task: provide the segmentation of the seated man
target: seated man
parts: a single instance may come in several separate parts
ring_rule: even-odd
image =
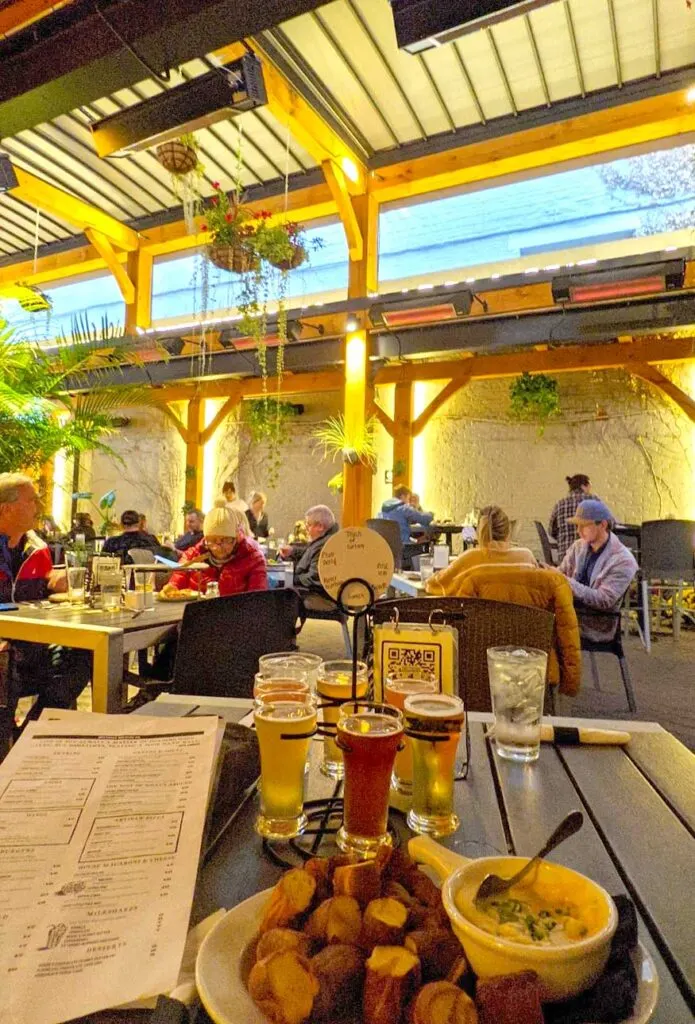
[[[153,555],[160,552],[160,546],[156,538],[151,533],[141,530],[141,514],[134,510],[127,510],[122,513],[120,520],[123,530],[121,534],[108,538],[103,544],[102,555],[115,555],[120,557],[121,561],[130,562],[127,552],[131,549],[143,549],[152,551]]]
[[[426,543],[416,543],[411,540],[411,532],[413,527],[421,527],[426,528],[432,523],[435,513],[418,510],[411,504],[412,493],[408,487],[401,485],[395,489],[393,498],[385,500],[380,513],[381,518],[396,522],[399,526],[403,548],[403,568],[411,569],[413,555],[425,553],[427,547]]]
[[[248,535],[248,522],[244,513],[228,507],[222,498],[205,517],[203,526],[204,540],[184,552],[181,564],[207,563],[207,568],[192,572],[174,571],[170,581],[161,589],[164,596],[180,590],[201,590],[204,594],[210,581],[217,581],[221,597],[257,590],[268,590],[268,582],[265,558],[257,542]]]
[[[321,599],[320,604],[329,599],[320,582],[318,564],[321,551],[328,539],[339,531],[332,510],[323,504],[309,508],[305,514],[305,522],[309,540],[307,545],[295,545],[282,547],[279,552],[282,557],[294,562],[293,585],[297,590],[306,592],[305,603],[310,608],[312,604],[312,596]]]
[[[614,612],[619,609],[622,599],[638,568],[635,558],[612,531],[614,519],[606,504],[597,499],[586,499],[578,505],[575,515],[569,521],[576,525],[579,537],[568,550],[559,568],[560,572],[568,578],[576,604],[591,609]],[[593,639],[611,639],[615,632],[615,625],[612,619],[602,623],[589,621],[583,632],[598,634]]]
[[[174,540],[174,548],[179,552],[184,551],[200,543],[203,539],[203,527],[204,513],[199,509],[194,509],[186,514],[185,519],[186,532]]]
[[[51,591],[65,591],[67,584],[65,574],[54,571],[49,548],[32,529],[38,510],[38,497],[32,479],[20,474],[0,473],[0,602],[44,600]],[[19,697],[39,694],[39,699],[28,717],[36,718],[44,707],[70,708],[91,677],[91,657],[89,652],[21,641],[0,642],[0,705],[8,708],[9,715],[13,717]]]

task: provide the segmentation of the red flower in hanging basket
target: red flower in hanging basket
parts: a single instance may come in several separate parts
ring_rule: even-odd
[[[213,206],[217,206],[219,202],[218,196],[214,196],[211,198],[211,202]]]
[[[219,190],[220,188],[220,183],[216,181],[212,182],[212,188],[216,190]]]
[[[229,210],[225,215],[225,221],[230,224],[233,219],[233,214]]]
[[[201,223],[200,227],[201,231],[207,231],[208,229],[208,225],[205,223]]]

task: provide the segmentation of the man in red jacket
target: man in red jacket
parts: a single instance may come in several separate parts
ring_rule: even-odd
[[[214,580],[218,582],[220,596],[228,596],[256,590],[268,590],[266,562],[258,543],[248,535],[248,520],[244,513],[228,506],[223,499],[205,516],[203,527],[203,541],[183,553],[181,564],[206,563],[208,567],[193,572],[175,571],[170,581],[162,589],[163,594],[188,589],[206,592],[208,583]]]
[[[0,473],[0,600],[5,603],[43,600],[53,591],[66,589],[65,573],[59,573],[53,569],[50,550],[32,528],[38,512],[38,496],[31,478],[19,474]],[[89,680],[91,673],[91,658],[88,652],[56,646],[17,641],[10,643],[0,641],[0,707],[7,709],[6,716],[11,721],[19,697],[38,694],[38,699],[28,717],[37,717],[43,707],[70,707]]]

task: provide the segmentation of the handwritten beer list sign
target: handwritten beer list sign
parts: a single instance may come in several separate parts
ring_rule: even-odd
[[[342,593],[341,602],[345,608],[359,610],[369,604],[370,594],[364,583],[370,584],[376,598],[384,594],[391,580],[394,570],[393,554],[386,540],[374,531],[366,528],[346,528],[333,535],[326,543],[322,550],[319,561],[319,574],[322,585],[329,595],[336,600],[343,584],[352,580]]]

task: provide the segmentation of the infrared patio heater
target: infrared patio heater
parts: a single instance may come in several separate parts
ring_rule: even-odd
[[[638,264],[624,267],[565,275],[552,280],[552,292],[555,303],[572,305],[593,304],[607,302],[618,303],[647,297],[682,289],[685,277],[685,261],[680,259]]]
[[[261,63],[253,53],[247,53],[240,59],[218,67],[200,76],[90,125],[95,146],[99,157],[118,156],[152,147],[266,104],[267,99]]]
[[[413,54],[446,44],[464,35],[531,11],[553,2],[553,0],[390,0],[399,48]]]

